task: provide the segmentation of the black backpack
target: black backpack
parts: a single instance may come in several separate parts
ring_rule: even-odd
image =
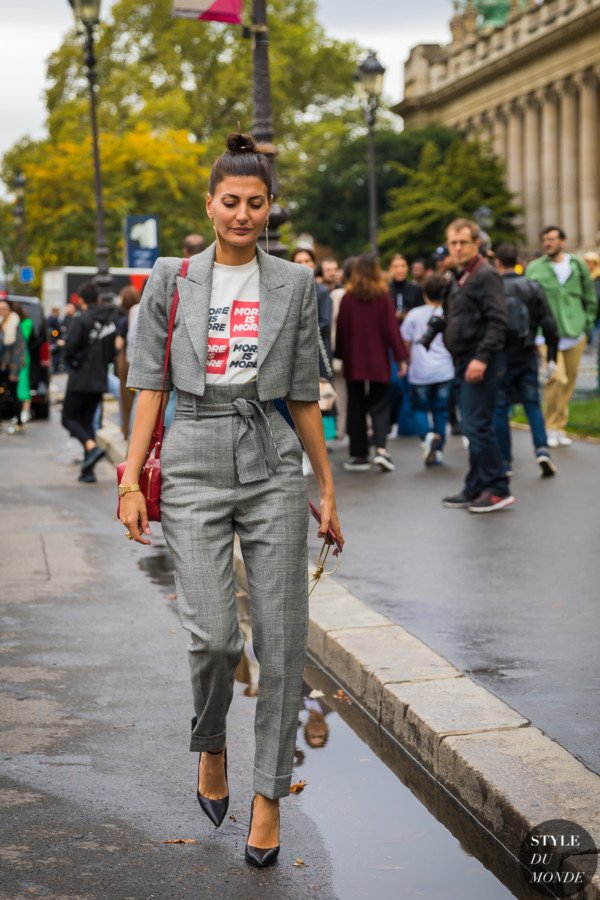
[[[507,317],[506,345],[512,349],[524,348],[530,344],[530,314],[527,299],[532,299],[532,286],[529,280],[524,277],[504,279],[504,284],[506,295]]]

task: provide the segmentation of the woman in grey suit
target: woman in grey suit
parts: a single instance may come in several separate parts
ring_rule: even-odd
[[[134,540],[147,545],[150,532],[144,499],[137,484],[160,403],[168,319],[175,287],[179,293],[166,391],[177,388],[178,407],[162,451],[162,526],[175,566],[180,619],[190,634],[189,655],[195,711],[190,749],[200,754],[197,794],[201,807],[218,828],[228,808],[225,719],[233,695],[234,673],[243,651],[243,637],[238,626],[232,568],[233,533],[239,536],[250,588],[254,648],[261,667],[255,726],[254,794],[245,857],[260,868],[275,862],[279,849],[279,798],[289,794],[307,634],[307,494],[301,466],[302,448],[296,435],[274,408],[274,399],[285,398],[320,487],[321,537],[331,527],[343,543],[319,407],[318,323],[314,280],[309,269],[268,256],[256,244],[266,225],[272,201],[271,162],[275,148],[257,145],[251,135],[233,134],[227,140],[227,150],[213,165],[205,209],[215,228],[216,243],[191,259],[187,278],[179,277],[180,259],[158,259],[143,295],[127,385],[140,391],[126,469],[122,481],[121,520]]]

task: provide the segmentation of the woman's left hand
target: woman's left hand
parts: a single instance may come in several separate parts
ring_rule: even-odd
[[[335,497],[323,496],[322,494],[320,502],[321,523],[318,534],[320,538],[327,540],[327,533],[330,528],[336,536],[341,547],[343,547],[345,540],[342,533],[336,506]]]

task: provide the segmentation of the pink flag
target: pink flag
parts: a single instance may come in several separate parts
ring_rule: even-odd
[[[177,17],[237,24],[241,24],[243,0],[172,0],[172,15]]]

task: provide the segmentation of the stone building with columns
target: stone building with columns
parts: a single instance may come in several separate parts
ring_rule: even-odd
[[[506,0],[493,3],[455,0],[455,12],[450,24],[452,39],[448,45],[424,44],[413,48],[405,65],[404,99],[392,109],[404,118],[405,127],[420,127],[435,121],[487,139],[506,164],[508,184],[524,211],[523,229],[529,254],[540,250],[539,231],[547,224],[559,224],[567,232],[569,247],[583,251],[598,248],[600,240],[600,137],[599,118],[600,52],[600,0]]]

